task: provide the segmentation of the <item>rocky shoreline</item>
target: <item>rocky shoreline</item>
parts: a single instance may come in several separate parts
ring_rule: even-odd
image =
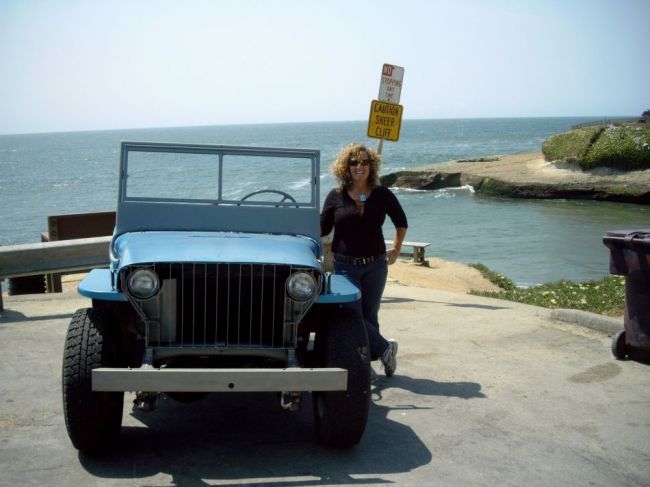
[[[650,204],[650,170],[634,171],[625,172],[611,169],[601,168],[589,171],[582,171],[578,166],[559,161],[550,162],[545,160],[541,152],[488,157],[426,165],[381,176],[382,185],[388,186],[421,190],[433,190],[471,185],[477,193],[515,198],[548,199],[587,199],[644,204]]]

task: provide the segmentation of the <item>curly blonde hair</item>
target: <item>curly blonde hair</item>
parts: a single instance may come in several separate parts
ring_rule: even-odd
[[[358,159],[362,152],[367,154],[370,161],[368,183],[372,189],[379,185],[379,170],[381,163],[381,156],[375,150],[371,149],[360,143],[351,143],[342,149],[332,164],[332,173],[337,179],[339,184],[338,187],[339,191],[343,191],[349,188],[352,184],[349,168],[349,162],[354,159]]]

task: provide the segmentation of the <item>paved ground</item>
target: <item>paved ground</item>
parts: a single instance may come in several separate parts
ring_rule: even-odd
[[[155,414],[133,414],[126,399],[122,450],[101,458],[82,457],[69,445],[61,412],[60,369],[65,328],[74,309],[88,305],[84,299],[67,296],[8,297],[0,317],[0,485],[105,485],[269,485],[278,487],[305,485],[565,485],[580,486],[647,485],[650,468],[650,378],[648,366],[634,361],[616,362],[609,352],[610,339],[605,333],[551,320],[549,310],[466,295],[389,284],[380,316],[386,334],[400,341],[399,365],[396,377],[375,380],[368,428],[361,443],[350,451],[336,451],[314,443],[309,399],[299,413],[282,413],[273,395],[215,395],[188,406],[166,399]]]

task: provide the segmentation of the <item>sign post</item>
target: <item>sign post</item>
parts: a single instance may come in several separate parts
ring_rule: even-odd
[[[379,139],[377,151],[381,155],[384,139],[393,141],[397,141],[399,137],[403,108],[399,103],[404,73],[404,68],[402,67],[389,64],[383,64],[378,99],[372,101],[370,112],[367,134],[370,137]]]

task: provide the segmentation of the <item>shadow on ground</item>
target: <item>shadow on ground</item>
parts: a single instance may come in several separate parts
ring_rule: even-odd
[[[37,316],[28,316],[23,313],[17,311],[5,309],[5,310],[0,311],[0,324],[19,322],[28,321],[41,321],[70,318],[72,317],[73,313],[67,313],[47,315]]]
[[[464,399],[483,398],[487,398],[481,391],[481,385],[473,382],[440,382],[429,379],[412,377],[399,375],[394,376],[389,379],[378,375],[373,381],[372,386],[373,399],[381,396],[384,389],[395,388],[399,388],[418,395],[437,396],[456,397]]]
[[[303,485],[370,484],[393,483],[382,476],[410,471],[429,463],[433,456],[412,428],[389,418],[389,413],[396,409],[431,409],[410,405],[392,407],[377,402],[376,397],[389,388],[399,388],[423,395],[481,398],[480,385],[471,383],[443,383],[397,375],[391,379],[381,379],[373,383],[373,396],[366,431],[359,445],[349,450],[341,450],[325,447],[316,442],[312,420],[312,406],[310,396],[306,394],[300,411],[292,413],[282,411],[274,394],[245,393],[233,394],[212,394],[203,400],[189,404],[182,404],[166,396],[161,396],[160,407],[155,413],[132,412],[129,426],[123,427],[121,444],[118,449],[102,456],[79,455],[81,464],[89,473],[101,478],[124,479],[143,478],[161,475],[170,477],[173,485],[194,486],[209,485],[210,480],[231,480],[234,484],[246,480],[248,485],[270,485],[276,487]],[[134,419],[141,424],[134,427]]]
[[[436,304],[441,304],[446,306],[466,308],[473,308],[490,310],[511,309],[507,306],[498,306],[488,305],[476,303],[454,303],[441,301],[427,300],[420,300],[408,298],[394,297],[382,297],[382,303],[387,304],[395,304],[415,302],[422,302]]]
[[[100,457],[79,456],[82,466],[90,473],[101,478],[144,478],[162,474],[170,476],[172,484],[188,486],[210,485],[208,480],[248,480],[254,484],[279,486],[336,484],[341,483],[382,483],[381,474],[405,472],[426,464],[431,460],[431,454],[411,428],[387,419],[388,407],[371,405],[368,428],[360,444],[349,450],[340,450],[324,447],[316,442],[311,415],[311,402],[307,396],[300,411],[293,413],[282,412],[273,394],[213,394],[201,401],[190,404],[182,404],[163,396],[159,410],[153,413],[133,413],[132,417],[141,422],[142,426],[123,426],[121,444],[118,450]],[[393,440],[379,449],[375,446],[384,436]],[[359,480],[352,475],[363,475]]]

